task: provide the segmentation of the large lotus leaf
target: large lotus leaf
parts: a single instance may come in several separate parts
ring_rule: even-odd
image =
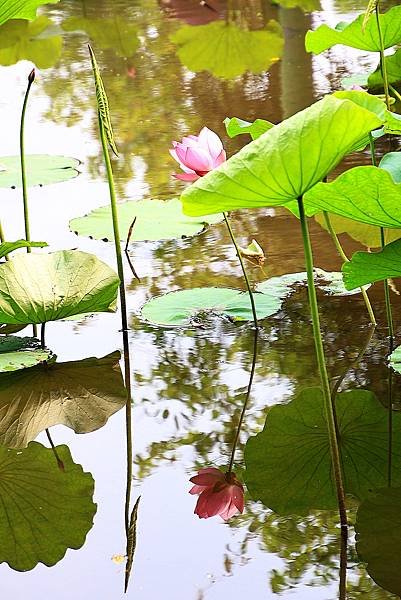
[[[401,346],[398,346],[391,354],[389,357],[389,363],[392,368],[399,373],[401,373]]]
[[[42,5],[52,3],[56,3],[60,0],[1,0],[0,5],[0,25],[11,19],[27,19],[31,20],[35,18],[37,8]]]
[[[258,435],[249,438],[245,448],[245,481],[253,499],[260,500],[269,508],[281,514],[303,514],[315,509],[333,509],[337,507],[337,499],[333,474],[323,396],[319,388],[309,388],[302,391],[296,398],[285,405],[276,405],[269,410],[264,428]],[[372,392],[365,390],[354,390],[337,394],[336,406],[345,491],[362,501],[372,489],[386,485],[388,460],[388,413],[378,401]],[[401,481],[401,415],[396,412],[393,416],[393,460],[394,485]]]
[[[249,134],[253,141],[259,137],[274,126],[274,124],[266,120],[262,119],[257,119],[253,122],[249,122],[236,117],[229,118],[227,117],[224,121],[227,133],[231,139],[232,138],[242,134]]]
[[[257,284],[256,290],[262,293],[266,293],[277,297],[283,299],[287,296],[294,290],[296,286],[307,284],[307,272],[298,272],[270,278]],[[350,292],[344,287],[342,273],[340,272],[327,272],[318,268],[314,268],[315,281],[315,285],[327,294],[335,296],[343,296],[360,292],[357,290]]]
[[[202,231],[206,225],[220,222],[224,218],[220,215],[204,218],[192,218],[183,214],[181,202],[177,199],[166,201],[154,200],[130,201],[117,206],[119,220],[121,241],[126,241],[129,229],[135,218],[136,219],[130,239],[132,241],[152,241],[185,237],[194,235]],[[93,210],[89,215],[71,220],[69,225],[71,230],[77,234],[107,241],[113,240],[114,237],[110,205]]]
[[[285,205],[301,196],[329,173],[352,148],[372,130],[380,126],[381,122],[378,116],[348,100],[341,100],[332,96],[327,97],[277,125],[246,146],[219,167],[197,181],[183,192],[182,199],[185,214],[196,216],[241,208]]]
[[[341,22],[333,29],[325,24],[321,25],[314,31],[308,31],[305,38],[305,42],[306,50],[315,54],[319,54],[337,44],[340,44],[361,50],[379,52],[381,47],[379,34],[376,19],[372,18],[368,20],[364,29],[363,28],[364,15],[362,14],[349,24]],[[389,48],[401,41],[401,31],[399,25],[401,17],[401,6],[396,6],[386,12],[380,15],[380,22],[382,31],[384,47]]]
[[[66,181],[75,177],[78,175],[77,167],[80,163],[79,160],[62,156],[40,155],[28,155],[26,158],[26,171],[27,185],[30,186],[51,184]],[[0,157],[0,187],[21,187],[20,156],[7,156],[5,157]]]
[[[222,21],[215,21],[206,25],[194,26],[183,26],[171,35],[172,42],[178,46],[177,53],[183,65],[192,71],[197,72],[207,70],[217,77],[230,79],[249,71],[256,73],[260,73],[268,69],[272,64],[280,59],[283,47],[283,35],[281,27],[276,21],[272,20],[267,23],[265,29],[252,31],[240,28],[235,24]]]
[[[45,242],[32,242],[24,240],[18,240],[14,242],[6,242],[0,243],[0,258],[3,258],[15,250],[20,248],[35,247],[45,247],[49,245]]]
[[[345,91],[338,91],[333,94],[333,96],[343,100],[347,99],[364,108],[370,111],[375,113],[381,120],[383,123],[385,120],[387,111],[385,102],[380,98],[365,91],[349,90]]]
[[[370,166],[359,166],[346,171],[330,183],[319,183],[305,194],[304,199],[307,214],[318,209],[323,210],[358,221],[362,223],[392,228],[401,228],[401,184],[395,184],[390,173],[381,168]]]
[[[0,373],[8,372],[31,367],[49,359],[52,354],[50,351],[40,348],[40,343],[35,338],[7,336],[2,336],[0,339]]]
[[[361,244],[369,248],[377,248],[381,247],[381,236],[380,229],[376,226],[360,223],[351,219],[350,219],[336,215],[330,215],[330,221],[335,233],[340,234],[346,233],[353,239],[357,241]],[[397,229],[385,229],[384,232],[385,243],[387,244],[397,239],[401,238],[401,229]],[[313,218],[325,229],[327,230],[327,226],[323,214],[320,213]]]
[[[86,32],[91,40],[95,42],[97,47],[103,49],[112,49],[118,56],[125,57],[131,57],[136,51],[139,45],[139,41],[137,27],[128,21],[124,17],[116,16],[113,18],[102,18],[96,19],[81,17],[70,17],[62,22],[62,27],[66,32],[82,31]]]
[[[392,488],[387,487],[376,491],[362,503],[357,511],[355,528],[356,532],[356,549],[360,560],[367,563],[367,572],[378,585],[399,597],[401,593],[401,580],[400,576],[401,564],[401,487]]]
[[[91,473],[85,473],[80,465],[73,463],[68,447],[64,445],[56,447],[57,453],[64,466],[63,471],[58,465],[53,450],[33,441],[28,447],[22,450],[11,450],[0,446],[0,562],[6,562],[13,570],[24,571],[32,570],[39,562],[51,567],[63,558],[68,548],[77,549],[83,545],[87,534],[93,524],[93,518],[96,512],[96,505],[93,501],[94,483]]]
[[[42,15],[32,22],[21,20],[9,21],[0,27],[0,64],[5,66],[12,65],[21,60],[28,60],[32,62],[40,69],[45,69],[54,66],[61,54],[62,46],[62,36],[48,35],[47,29],[52,25],[52,21],[47,17]]]
[[[66,250],[47,254],[17,254],[9,261],[0,265],[0,323],[11,324],[37,324],[60,319],[73,315],[88,312],[115,312],[119,280],[116,273],[107,265],[93,255],[75,250]]]
[[[71,362],[40,365],[14,373],[0,374],[0,444],[12,448],[22,448],[37,437],[40,432],[55,425],[62,424],[81,434],[91,432],[103,426],[110,416],[125,406],[127,397],[119,364],[120,352],[115,352],[100,359],[92,358]]]
[[[248,293],[228,288],[206,287],[208,288],[196,288],[169,293],[149,300],[143,307],[141,313],[143,318],[158,325],[179,326],[193,323],[196,318],[206,314],[213,314],[224,315],[236,321],[252,320],[252,314],[251,305]],[[281,299],[273,295],[255,293],[254,297],[258,319],[262,319],[277,312],[281,306]]]
[[[351,290],[362,285],[401,276],[401,239],[399,239],[387,245],[381,251],[375,252],[356,252],[352,257],[350,262],[344,263],[342,267],[344,282],[346,289]]]
[[[386,65],[388,81],[391,84],[398,83],[401,79],[401,50],[397,50],[394,54],[385,57],[385,61]],[[376,87],[383,86],[383,80],[381,72],[380,63],[377,68],[374,72],[369,75],[368,79],[368,83],[369,87]]]

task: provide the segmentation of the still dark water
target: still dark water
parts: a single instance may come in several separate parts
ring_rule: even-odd
[[[107,90],[120,157],[114,165],[119,200],[175,197],[183,187],[170,176],[176,168],[168,153],[172,141],[207,126],[222,136],[229,155],[240,148],[243,139],[228,140],[222,120],[229,115],[251,120],[261,116],[276,123],[307,106],[326,93],[340,88],[340,79],[375,65],[375,60],[358,51],[339,47],[314,58],[304,52],[304,35],[309,28],[350,19],[365,8],[366,2],[326,1],[320,6],[307,0],[303,9],[290,0],[276,6],[262,0],[232,2],[236,20],[256,31],[267,26],[271,44],[261,57],[244,48],[230,56],[226,48],[182,48],[175,40],[185,25],[195,27],[228,19],[226,2],[215,0],[207,7],[195,0],[64,0],[39,11],[51,20],[32,51],[32,40],[20,39],[13,52],[0,52],[0,66],[1,154],[17,154],[20,106],[31,64],[25,60],[33,50],[39,71],[30,101],[26,135],[27,152],[72,155],[82,160],[81,175],[71,182],[31,190],[32,239],[47,239],[52,249],[79,248],[95,254],[114,267],[113,244],[78,237],[68,230],[68,221],[109,202],[97,132],[97,121],[87,41],[95,48]],[[273,599],[332,600],[338,598],[340,549],[337,512],[317,512],[305,517],[281,517],[249,498],[244,513],[225,524],[218,517],[204,521],[193,515],[194,498],[189,495],[189,479],[199,467],[226,464],[249,376],[253,335],[250,327],[212,318],[202,329],[164,329],[143,323],[137,313],[146,299],[169,291],[201,286],[243,287],[240,269],[223,223],[195,237],[176,241],[132,244],[131,255],[141,282],[127,275],[133,379],[134,497],[141,495],[136,552],[128,598],[159,600]],[[124,554],[125,418],[121,410],[100,431],[80,437],[62,426],[51,430],[56,443],[67,443],[75,461],[94,476],[97,511],[93,527],[80,551],[68,550],[64,559],[51,569],[41,565],[26,573],[13,572],[5,563],[0,566],[0,589],[4,599],[109,600],[123,598],[124,566],[111,557]],[[254,388],[241,436],[242,443],[263,427],[267,407],[287,401],[305,386],[319,384],[305,288],[290,296],[279,313],[263,322]],[[298,221],[283,209],[233,213],[231,221],[242,247],[256,237],[268,256],[263,268],[248,266],[253,282],[305,269]],[[366,312],[361,297],[331,298],[321,295],[321,309],[330,376],[341,374],[363,344],[368,333]],[[121,348],[119,315],[101,315],[74,322],[49,323],[46,342],[62,361],[105,355]],[[374,391],[384,407],[387,403],[386,331],[381,285],[371,291],[379,323],[372,344],[358,367],[347,375],[342,389],[361,387]],[[347,566],[348,598],[375,600],[396,598],[374,584],[356,555],[351,527]],[[0,197],[0,211],[9,239],[21,238],[23,222],[18,190],[4,190]],[[326,231],[315,221],[310,223],[316,266],[337,271],[341,266]],[[361,246],[346,233],[341,239],[349,253]],[[393,403],[399,411],[399,380],[394,376]],[[400,311],[399,293],[394,287],[395,315]],[[370,236],[366,226],[353,237]],[[52,48],[40,43],[57,37]]]

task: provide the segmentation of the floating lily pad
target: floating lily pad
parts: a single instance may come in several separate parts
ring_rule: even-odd
[[[181,197],[185,213],[194,216],[243,208],[256,208],[266,206],[283,206],[301,196],[329,173],[351,149],[373,129],[381,126],[381,121],[378,116],[349,100],[341,100],[332,96],[327,97],[277,125],[256,140],[250,143],[220,166],[195,182],[184,191]]]
[[[28,326],[24,324],[22,325],[16,325],[0,324],[0,334],[1,336],[13,334],[18,332],[26,328]]]
[[[95,42],[97,47],[103,49],[112,49],[117,56],[126,57],[130,57],[137,51],[139,44],[137,26],[131,23],[124,17],[116,15],[112,18],[100,18],[96,19],[81,17],[69,17],[62,22],[62,28],[67,32],[71,32],[82,31],[87,33],[91,40]]]
[[[200,232],[208,225],[220,222],[223,218],[222,214],[198,218],[193,218],[185,216],[182,211],[182,205],[178,199],[173,199],[168,201],[154,200],[131,201],[118,205],[118,212],[121,241],[126,241],[129,229],[136,217],[135,225],[132,230],[131,241],[153,241],[191,236]],[[89,215],[71,220],[69,225],[71,230],[80,235],[108,241],[114,240],[110,205],[93,210]]]
[[[33,569],[39,562],[51,567],[63,558],[68,548],[77,549],[83,545],[88,531],[92,528],[96,506],[93,502],[94,482],[90,473],[85,473],[80,465],[73,463],[68,446],[57,446],[57,452],[64,466],[64,471],[59,468],[53,450],[33,441],[27,448],[19,451],[0,447],[0,562],[6,562],[13,570],[26,571]]]
[[[37,8],[42,5],[52,3],[56,3],[60,0],[2,0],[0,7],[0,25],[11,19],[29,19],[31,20],[35,18]]]
[[[253,141],[259,137],[275,125],[263,119],[257,119],[253,122],[249,122],[236,117],[229,118],[227,117],[224,121],[227,133],[231,139],[232,138],[242,134],[249,134]]]
[[[92,358],[71,362],[40,365],[14,373],[0,375],[0,444],[14,448],[22,448],[37,437],[40,432],[55,425],[61,424],[71,428],[77,433],[89,433],[102,427],[113,414],[125,406],[127,396],[119,364],[120,352],[115,352],[100,359]]]
[[[401,238],[384,247],[383,250],[376,252],[358,252],[354,254],[349,262],[344,264],[342,268],[345,287],[350,290],[368,283],[372,283],[386,279],[401,276]]]
[[[401,373],[401,346],[399,346],[393,351],[389,357],[389,363],[392,368],[399,373]]]
[[[367,51],[379,52],[381,47],[379,31],[377,26],[376,19],[372,18],[368,20],[363,28],[364,14],[360,14],[355,20],[350,23],[341,22],[333,29],[325,24],[321,25],[314,31],[308,31],[305,38],[305,42],[306,50],[315,54],[319,54],[337,44],[340,44],[354,48]],[[399,23],[401,16],[401,6],[396,6],[380,15],[380,21],[383,37],[383,43],[385,48],[389,48],[401,41],[401,34]]]
[[[24,20],[12,20],[0,26],[0,64],[6,66],[15,64],[21,60],[28,60],[32,62],[40,69],[46,69],[54,66],[60,57],[62,49],[62,36],[49,34],[54,23],[47,17],[43,15],[31,22]]]
[[[46,254],[17,254],[9,261],[0,265],[0,323],[9,324],[37,324],[60,319],[73,315],[88,312],[115,312],[119,280],[116,273],[107,265],[93,255],[75,250],[67,250]]]
[[[401,593],[401,580],[399,575],[401,568],[401,487],[391,488],[387,487],[376,491],[362,503],[357,512],[355,528],[357,533],[356,538],[357,543],[356,548],[360,560],[367,563],[367,572],[378,585],[399,597]]]
[[[260,292],[270,294],[283,299],[291,293],[296,286],[307,284],[307,272],[298,272],[270,278],[256,285],[256,290]],[[336,296],[343,296],[358,293],[359,289],[351,292],[345,288],[343,281],[343,276],[341,272],[327,272],[318,268],[314,268],[315,280],[315,285],[328,294]]]
[[[228,288],[204,287],[206,288],[196,288],[168,293],[162,296],[151,299],[143,306],[141,313],[143,318],[158,325],[180,326],[190,324],[195,318],[199,318],[203,314],[211,314],[224,315],[236,321],[252,320],[252,313],[249,295],[245,292]],[[254,296],[258,320],[274,314],[281,308],[281,299],[271,295],[255,293]]]
[[[0,373],[19,370],[31,367],[49,359],[52,354],[49,350],[44,350],[40,348],[40,343],[36,338],[8,336],[2,336],[0,339]]]
[[[0,243],[0,259],[6,256],[15,250],[20,248],[33,247],[45,247],[49,245],[45,242],[29,242],[25,240],[20,240],[13,242],[6,242]]]
[[[78,172],[77,168],[80,163],[79,160],[62,156],[40,155],[26,155],[26,171],[27,185],[30,186],[52,184],[69,180],[77,176]],[[20,156],[6,156],[0,158],[0,187],[21,187]]]
[[[281,514],[305,514],[314,509],[337,509],[337,499],[332,467],[323,396],[319,388],[309,388],[304,390],[294,399],[285,405],[276,405],[269,410],[264,428],[258,435],[249,438],[245,448],[245,480],[253,500],[261,500],[265,506]],[[360,500],[366,498],[371,490],[386,485],[388,461],[388,413],[378,401],[372,392],[365,390],[354,390],[337,394],[336,406],[345,491]],[[401,414],[393,413],[393,460],[394,485],[401,482]]]
[[[193,72],[208,71],[217,77],[230,79],[249,71],[253,73],[260,73],[266,70],[281,57],[284,43],[282,29],[278,22],[270,19],[264,29],[252,31],[242,29],[235,24],[218,20],[208,24],[194,27],[186,25],[177,30],[171,37],[172,42],[178,46],[177,54],[183,65]]]

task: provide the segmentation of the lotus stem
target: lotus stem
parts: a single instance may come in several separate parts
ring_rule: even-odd
[[[247,272],[241,254],[239,247],[232,229],[228,215],[224,212],[224,218],[229,234],[235,249],[240,263],[243,275],[246,285],[251,305],[254,324],[255,328],[258,329],[258,323],[255,302]]]
[[[50,432],[48,428],[47,427],[45,431],[47,436],[47,437],[53,452],[57,462],[59,469],[63,471],[65,470],[63,461],[61,460],[59,456],[55,445],[52,439]]]
[[[313,334],[315,346],[316,357],[318,365],[324,401],[329,440],[332,465],[337,495],[341,528],[347,528],[347,518],[344,489],[339,447],[337,438],[335,412],[326,365],[323,343],[320,326],[320,320],[314,281],[313,264],[313,258],[307,221],[304,208],[302,197],[298,197],[298,202],[307,274],[309,302],[313,328]]]
[[[380,19],[380,2],[378,1],[375,8],[375,12],[378,31],[379,36],[380,50],[380,67],[383,80],[385,97],[387,109],[390,110],[390,99],[388,77],[387,70],[385,62],[384,47],[383,37],[381,28]]]
[[[338,253],[343,261],[344,262],[349,262],[349,260],[343,249],[341,244],[336,233],[333,228],[331,222],[329,215],[327,211],[323,211],[325,222],[330,235],[336,247]],[[373,310],[372,306],[367,293],[362,285],[360,288],[369,316],[371,323],[376,326],[377,324]]]
[[[46,323],[42,323],[41,326],[41,348],[44,349],[45,349],[46,345],[45,340],[45,327]]]
[[[0,222],[0,243],[4,243],[5,241],[5,237],[4,232],[1,221]],[[8,255],[5,255],[4,257],[7,262],[9,259]]]

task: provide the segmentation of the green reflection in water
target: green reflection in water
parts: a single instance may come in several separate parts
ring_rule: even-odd
[[[47,69],[55,65],[61,56],[62,46],[62,36],[53,34],[53,22],[47,17],[42,15],[35,20],[31,22],[24,20],[15,20],[9,21],[0,27],[0,64],[5,66],[12,65],[21,60],[27,60],[32,61],[35,65],[41,69]]]

